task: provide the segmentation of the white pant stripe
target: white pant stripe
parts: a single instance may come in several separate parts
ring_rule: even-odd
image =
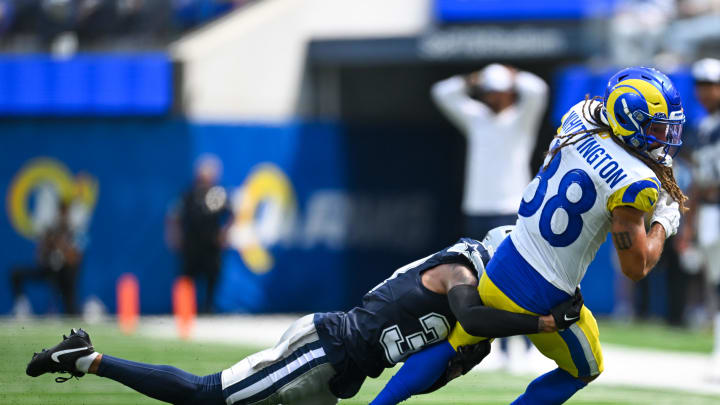
[[[227,398],[228,403],[232,403],[241,399],[250,397],[268,388],[293,372],[305,364],[313,360],[322,358],[326,355],[323,348],[318,348],[302,355],[302,356],[289,363],[284,367],[274,372],[253,384],[233,394]]]
[[[599,370],[597,362],[591,348],[590,343],[585,335],[583,331],[577,324],[572,324],[569,329],[576,336],[582,348],[585,357],[588,362],[590,374],[591,376],[595,376],[599,374]]]

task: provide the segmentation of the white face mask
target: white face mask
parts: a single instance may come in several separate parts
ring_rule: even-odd
[[[672,167],[672,162],[673,160],[671,155],[665,155],[664,147],[659,147],[648,152],[648,155],[654,160],[658,162],[667,167]],[[659,161],[664,157],[664,161]]]

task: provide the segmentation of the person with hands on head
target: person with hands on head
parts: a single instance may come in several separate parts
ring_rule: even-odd
[[[462,210],[464,217],[464,235],[478,239],[494,228],[515,223],[519,201],[526,185],[531,179],[530,161],[537,137],[542,117],[547,105],[548,86],[541,78],[532,73],[502,64],[492,63],[479,70],[466,75],[456,75],[437,82],[431,88],[431,98],[442,113],[460,131],[467,141]]]

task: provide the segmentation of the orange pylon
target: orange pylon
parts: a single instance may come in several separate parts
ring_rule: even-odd
[[[188,339],[191,335],[194,325],[197,310],[196,301],[196,295],[194,281],[190,278],[186,276],[179,276],[176,280],[173,286],[172,296],[173,302],[173,310],[179,335],[183,339]]]
[[[139,284],[137,279],[133,274],[125,273],[118,279],[116,287],[117,309],[117,318],[120,329],[123,333],[129,335],[133,333],[136,329],[139,317]]]

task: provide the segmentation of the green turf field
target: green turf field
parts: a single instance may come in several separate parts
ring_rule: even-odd
[[[32,379],[24,374],[25,365],[34,351],[56,344],[63,332],[67,334],[71,323],[52,320],[41,322],[21,323],[0,321],[0,360],[0,405],[51,404],[88,405],[96,404],[109,405],[153,404],[159,402],[146,398],[115,382],[94,376],[88,376],[60,384],[54,383],[52,374]],[[179,341],[122,336],[113,325],[96,325],[88,328],[97,349],[120,357],[151,363],[170,364],[197,374],[205,374],[219,371],[257,349],[204,343],[191,343]],[[414,398],[408,403],[427,404],[507,404],[521,392],[533,377],[518,377],[503,373],[471,373],[434,394]],[[720,397],[675,391],[591,385],[575,396],[569,403],[580,404],[719,404]],[[644,325],[629,329],[626,324],[603,323],[601,329],[615,344],[642,345],[641,335],[653,337],[644,345],[672,350],[709,351],[710,337],[708,332],[696,333],[670,329],[655,325]],[[368,380],[357,397],[342,403],[348,404],[367,404],[380,389],[393,372],[389,371],[377,380]],[[682,340],[686,345],[679,345],[671,341]],[[638,335],[636,328],[645,333]]]

